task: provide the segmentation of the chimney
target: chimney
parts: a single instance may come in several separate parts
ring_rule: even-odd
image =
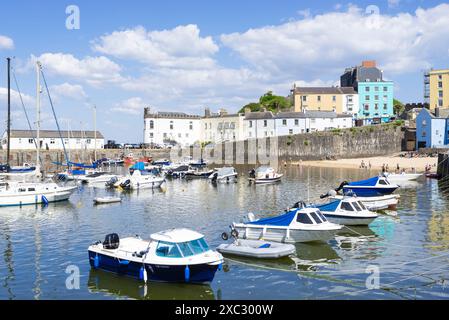
[[[365,60],[367,61],[362,61],[362,67],[369,68],[376,68],[376,61],[374,60]]]
[[[210,117],[211,114],[210,109],[211,108],[206,107],[204,112],[205,116],[206,117]]]
[[[249,107],[245,107],[244,110],[245,115],[249,114],[250,112],[251,114],[251,108]]]
[[[440,107],[436,107],[435,110],[435,115],[438,119],[440,116]]]
[[[222,116],[229,114],[228,113],[226,109],[222,108],[219,110],[219,115]]]

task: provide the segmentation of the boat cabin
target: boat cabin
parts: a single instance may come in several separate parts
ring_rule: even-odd
[[[362,202],[356,198],[349,197],[342,200],[337,200],[330,202],[326,204],[315,206],[317,208],[321,211],[324,212],[347,211],[352,212],[356,212],[367,211],[368,209],[364,206]]]
[[[328,222],[328,221],[321,212],[319,208],[305,208],[301,209],[294,209],[282,215],[276,217],[259,219],[259,220],[249,222],[248,224],[287,227],[297,223],[301,224],[312,225],[317,225],[322,224]]]
[[[186,229],[172,229],[170,230],[164,231],[151,235],[151,240],[156,243],[156,250],[155,252],[156,256],[168,258],[183,258],[204,253],[210,250],[209,246],[205,240],[203,235],[194,231]]]

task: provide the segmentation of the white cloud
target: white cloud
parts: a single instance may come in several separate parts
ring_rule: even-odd
[[[20,108],[21,111],[22,109],[22,105],[20,100],[20,96],[18,92],[18,91],[11,89],[11,106],[15,108],[16,109]],[[26,108],[34,107],[35,99],[35,98],[26,94],[22,93],[22,98]],[[7,104],[7,88],[3,87],[0,87],[0,104],[3,106]]]
[[[121,31],[117,31],[101,37],[93,42],[92,46],[93,50],[104,54],[111,55],[118,58],[134,60],[148,64],[152,66],[165,67],[178,67],[187,68],[210,67],[214,65],[214,60],[210,57],[216,53],[219,49],[210,36],[206,37],[200,37],[200,31],[197,25],[192,25],[179,26],[171,30],[153,31],[148,31],[142,27],[138,27]]]
[[[115,105],[111,110],[116,112],[128,114],[133,115],[138,115],[143,114],[143,110],[146,105],[141,97],[133,97],[128,99],[127,99],[120,102]]]
[[[124,80],[120,73],[122,68],[117,64],[106,57],[103,56],[95,57],[88,56],[82,59],[79,59],[70,54],[58,53],[44,53],[38,57],[32,56],[27,65],[28,69],[32,67],[36,60],[41,61],[44,72],[47,71],[51,74],[75,79],[86,82],[92,85],[97,86],[109,83],[117,83]]]
[[[12,39],[8,37],[1,35],[0,36],[0,50],[5,49],[9,50],[14,48],[14,43]]]
[[[400,0],[388,0],[388,7],[393,8],[399,6],[400,2]]]
[[[81,85],[74,85],[66,82],[58,85],[54,85],[50,87],[50,93],[56,97],[58,98],[63,97],[71,98],[77,100],[84,100],[88,97],[86,93]]]
[[[436,7],[428,9],[418,9],[414,14],[400,13],[394,16],[384,15],[367,15],[363,10],[352,5],[344,12],[331,12],[275,26],[269,26],[248,30],[242,33],[223,34],[220,38],[223,44],[238,53],[242,59],[255,68],[274,74],[294,74],[321,78],[325,74],[341,74],[346,67],[355,65],[366,59],[377,59],[387,73],[400,73],[413,72],[429,67],[432,59],[446,52],[449,35],[449,4],[442,4]]]

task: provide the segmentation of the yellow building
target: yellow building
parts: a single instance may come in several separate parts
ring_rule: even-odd
[[[429,102],[431,111],[433,111],[437,108],[449,108],[449,68],[444,70],[434,70],[430,71],[428,76],[429,80],[429,97],[430,101]]]
[[[354,114],[358,113],[359,106],[358,105],[358,93],[351,87],[294,87],[292,91],[295,112],[302,112],[306,110],[321,111],[334,111],[338,113],[349,113]]]

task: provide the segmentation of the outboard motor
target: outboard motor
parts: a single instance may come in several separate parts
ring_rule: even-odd
[[[337,193],[342,190],[344,186],[348,185],[350,183],[347,181],[343,181],[338,188],[335,189],[335,190]]]
[[[216,183],[218,179],[218,173],[216,173],[218,172],[214,173],[212,179],[210,180],[214,183]]]
[[[130,187],[131,182],[128,178],[126,181],[120,184],[120,188],[121,187],[124,189],[129,189]]]
[[[255,169],[253,169],[249,171],[249,177],[251,178],[255,178]]]
[[[118,180],[118,178],[114,176],[115,177],[113,177],[107,182],[106,182],[105,186],[106,184],[106,187],[110,188],[114,187],[114,185]]]
[[[120,241],[119,238],[118,234],[114,233],[106,235],[105,240],[103,243],[103,248],[106,249],[117,249],[119,246]]]
[[[329,197],[335,197],[337,194],[338,193],[334,190],[329,190],[327,193],[320,196],[320,199],[323,199]]]
[[[306,203],[305,202],[301,200],[302,201],[299,201],[293,205],[292,209],[302,209],[306,207]]]

